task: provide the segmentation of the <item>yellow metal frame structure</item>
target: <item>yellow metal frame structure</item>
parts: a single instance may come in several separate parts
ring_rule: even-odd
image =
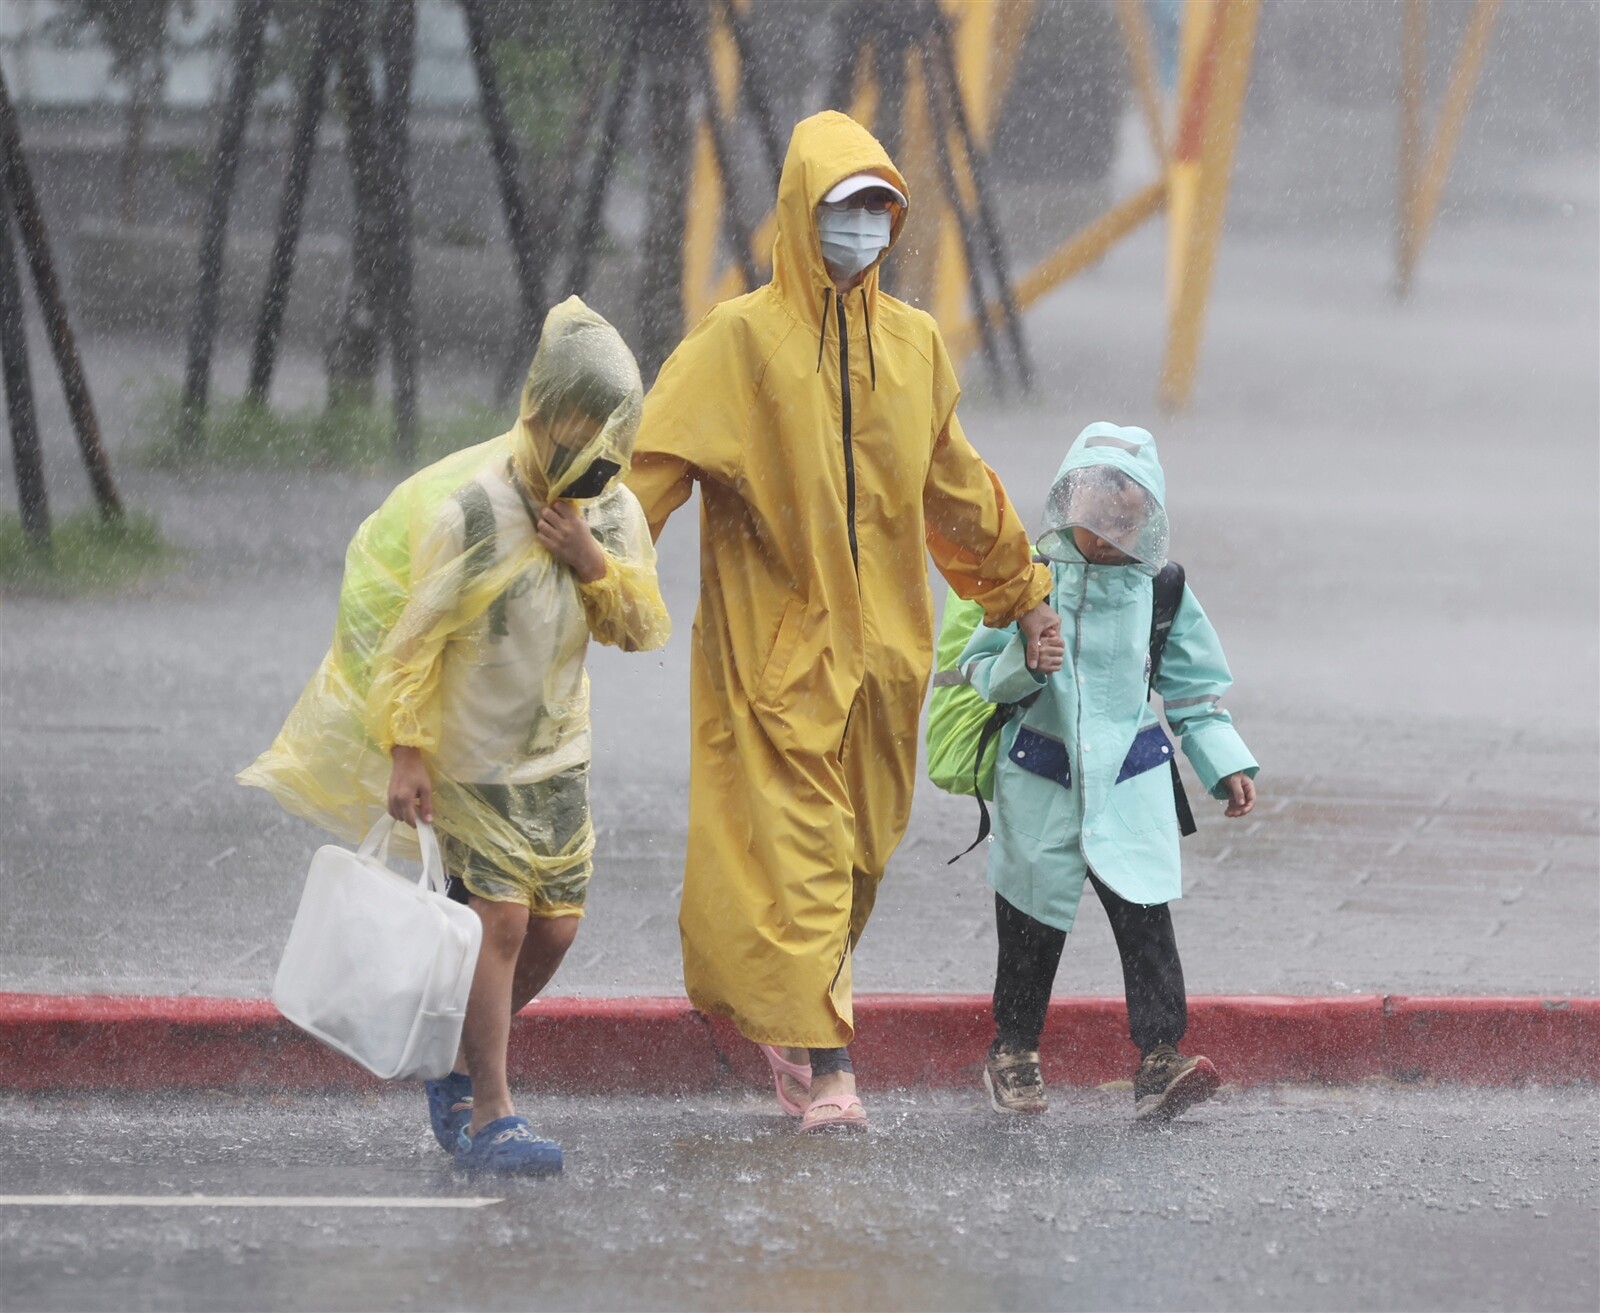
[[[1019,313],[1093,264],[1159,212],[1167,214],[1166,333],[1158,395],[1164,410],[1182,411],[1192,399],[1263,0],[1183,0],[1175,109],[1170,110],[1160,89],[1145,0],[1112,0],[1131,80],[1161,171],[1158,177],[1081,228],[1013,282],[1013,305]],[[936,172],[937,146],[923,51],[908,49],[899,161],[918,203],[909,215],[896,266],[897,290],[934,313],[956,360],[975,349],[986,325],[998,334],[1004,309],[998,299],[973,307],[967,262],[954,211]],[[1499,0],[1473,0],[1476,6],[1448,85],[1434,140],[1424,156],[1422,116],[1426,0],[1403,0],[1398,291],[1404,297],[1434,220],[1484,59]],[[937,0],[951,31],[957,86],[976,148],[987,152],[1036,8],[1036,0]],[[706,122],[699,125],[685,247],[684,296],[687,329],[715,303],[746,290],[736,262],[720,266],[716,258],[725,192]],[[713,5],[708,38],[715,97],[724,122],[735,119],[741,69],[722,6]],[[880,98],[869,60],[861,60],[851,106],[852,117],[873,128]],[[970,213],[974,199],[972,167],[951,134],[948,153],[960,199]],[[764,268],[776,231],[770,213],[751,233],[752,260]],[[753,0],[730,0],[735,11],[746,12]]]
[[[1433,142],[1424,160],[1422,113],[1425,98],[1426,0],[1403,0],[1400,160],[1400,194],[1398,207],[1396,294],[1402,299],[1409,295],[1420,256],[1435,219],[1444,188],[1486,54],[1500,0],[1477,0],[1451,73]]]

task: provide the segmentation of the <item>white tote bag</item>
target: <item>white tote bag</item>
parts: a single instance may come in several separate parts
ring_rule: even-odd
[[[386,864],[394,820],[386,816],[373,827],[356,853],[332,844],[319,849],[313,858],[296,916],[275,980],[272,997],[280,1013],[305,1031],[385,1079],[440,1078],[452,1070],[482,935],[481,921],[474,911],[446,897],[439,846],[430,824],[417,827],[424,868],[418,881],[390,870]]]

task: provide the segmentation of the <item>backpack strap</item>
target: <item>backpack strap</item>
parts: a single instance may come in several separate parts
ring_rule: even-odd
[[[1184,569],[1178,562],[1168,561],[1154,578],[1152,620],[1148,650],[1149,658],[1149,676],[1147,684],[1147,700],[1151,696],[1172,625],[1181,604],[1186,585]],[[1169,762],[1174,794],[1174,802],[1181,835],[1187,837],[1198,830],[1183,784],[1174,753]]]
[[[984,755],[1016,710],[1016,704],[997,704],[980,732],[974,757],[973,780],[974,785],[973,792],[980,810],[980,826],[976,837],[969,847],[947,861],[947,865],[953,864],[971,852],[988,838],[992,827],[990,814],[980,786],[981,771]]]
[[[1181,603],[1186,584],[1185,570],[1180,563],[1168,561],[1154,578],[1152,621],[1148,648],[1150,665],[1147,693],[1153,688],[1170,631]]]

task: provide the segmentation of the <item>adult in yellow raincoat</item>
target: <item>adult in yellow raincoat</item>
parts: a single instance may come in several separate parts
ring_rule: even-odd
[[[955,415],[959,387],[934,320],[881,290],[876,267],[904,224],[906,183],[879,143],[849,116],[828,111],[796,125],[781,175],[771,283],[714,308],[668,359],[649,395],[629,481],[656,535],[698,482],[701,493],[701,594],[691,659],[692,768],[688,849],[680,917],[686,987],[697,1008],[731,1017],[744,1035],[764,1046],[811,1050],[811,1068],[779,1077],[779,1093],[791,1113],[807,1102],[796,1087],[810,1084],[810,1124],[864,1124],[844,1049],[852,1038],[851,951],[868,920],[882,874],[908,823],[916,764],[919,714],[933,658],[933,613],[923,546],[958,594],[981,603],[991,626],[1019,620],[1035,642],[1057,621],[1047,606],[1049,571],[1031,563],[1028,537],[997,479],[971,447]],[[891,218],[874,259],[859,271],[825,263],[818,216],[861,203]]]
[[[359,529],[348,550],[333,645],[271,749],[238,778],[270,791],[284,807],[354,842],[387,810],[399,820],[433,822],[441,833],[454,892],[484,919],[484,935],[462,1035],[466,1070],[428,1085],[435,1133],[468,1166],[547,1171],[561,1156],[514,1115],[504,1073],[510,1017],[547,983],[574,938],[592,868],[594,837],[588,809],[589,694],[583,659],[590,637],[632,651],[662,646],[670,629],[656,580],[654,549],[640,505],[618,479],[629,464],[642,408],[642,387],[633,355],[611,325],[574,296],[549,312],[525,383],[517,423],[502,436],[454,454],[406,479]]]

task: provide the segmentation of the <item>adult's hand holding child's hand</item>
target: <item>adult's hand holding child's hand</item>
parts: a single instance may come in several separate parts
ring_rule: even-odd
[[[388,812],[395,819],[415,827],[419,819],[431,824],[433,819],[431,778],[419,748],[405,745],[395,745],[391,751],[393,763],[388,792]]]
[[[1224,778],[1222,782],[1228,792],[1228,805],[1225,812],[1226,817],[1234,818],[1246,815],[1253,809],[1256,799],[1256,790],[1252,779],[1244,772],[1237,772]]]
[[[540,511],[536,526],[538,539],[556,558],[571,567],[582,583],[591,583],[603,577],[607,570],[605,557],[592,531],[575,506],[571,502],[558,501]]]

